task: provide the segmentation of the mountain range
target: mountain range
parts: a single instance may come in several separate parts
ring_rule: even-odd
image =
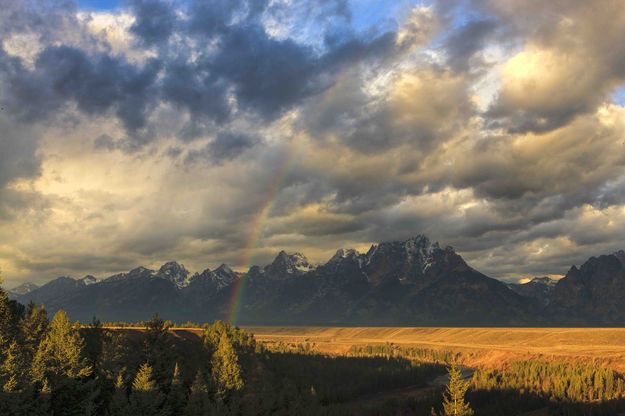
[[[303,254],[280,252],[270,265],[254,266],[244,273],[236,272],[224,264],[215,269],[192,274],[182,265],[172,260],[156,270],[140,267],[99,280],[90,275],[80,279],[61,276],[41,286],[26,283],[8,293],[21,303],[35,302],[44,304],[51,313],[62,308],[74,319],[89,321],[94,316],[104,321],[133,321],[146,319],[157,312],[165,318],[180,322],[187,321],[202,322],[230,318],[233,298],[237,305],[236,323],[240,324],[289,325],[590,325],[619,325],[625,322],[625,251],[591,258],[578,268],[574,266],[558,281],[545,277],[537,277],[524,284],[507,284],[489,277],[470,267],[452,247],[443,247],[421,235],[404,241],[384,242],[374,245],[365,253],[350,249],[340,249],[325,264],[313,265]]]

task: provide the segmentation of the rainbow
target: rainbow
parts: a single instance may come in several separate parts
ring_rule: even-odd
[[[260,209],[253,219],[250,230],[244,245],[239,263],[243,268],[244,273],[246,273],[253,264],[255,250],[259,245],[267,218],[268,218],[275,204],[276,197],[282,186],[294,159],[293,150],[293,144],[288,149],[287,153],[281,163],[277,166],[268,190]],[[245,289],[245,283],[247,276],[245,275],[235,281],[228,304],[226,319],[231,325],[235,325],[238,318]]]

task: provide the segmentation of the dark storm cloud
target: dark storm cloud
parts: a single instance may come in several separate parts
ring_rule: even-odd
[[[66,46],[49,46],[39,54],[32,71],[26,68],[14,59],[3,65],[6,88],[2,96],[2,101],[8,111],[18,116],[20,120],[31,121],[48,116],[62,108],[69,102],[74,102],[79,110],[89,115],[101,115],[112,109],[130,133],[144,127],[146,114],[154,103],[152,87],[160,66],[159,62],[155,60],[148,61],[144,68],[138,68],[121,59],[102,54],[90,55],[79,49]]]
[[[44,1],[36,0],[3,0],[0,10],[0,35],[5,36],[14,32],[19,33],[29,32],[35,28],[41,37],[50,40],[58,38],[59,30],[69,25],[74,25],[77,23],[76,14],[77,9],[74,2],[65,0],[48,0]]]
[[[217,159],[231,159],[236,157],[246,150],[261,142],[259,138],[240,133],[223,133],[218,135],[210,145],[212,156]]]
[[[7,184],[17,178],[36,177],[40,172],[39,158],[36,154],[40,132],[36,129],[30,126],[15,122],[9,119],[1,112],[5,111],[0,109],[0,189],[4,188]]]
[[[164,1],[158,0],[133,0],[130,2],[135,19],[135,23],[130,28],[131,32],[139,37],[144,42],[148,45],[159,44],[167,40],[174,30],[176,19],[175,13],[171,5]]]
[[[285,109],[290,107],[304,98],[320,91],[323,87],[319,82],[319,77],[323,70],[318,64],[311,49],[297,44],[290,40],[281,41],[270,38],[262,27],[255,25],[233,29],[224,37],[220,53],[214,59],[211,66],[216,75],[225,78],[234,86],[240,105],[249,110],[254,110],[266,119],[273,118]]]
[[[172,62],[166,68],[162,86],[163,99],[175,105],[188,111],[194,122],[205,120],[213,120],[219,123],[226,121],[230,116],[231,110],[227,100],[227,84],[199,67],[179,62]],[[194,137],[201,133],[189,133],[187,136]]]
[[[209,37],[227,32],[238,25],[257,24],[259,17],[267,7],[269,1],[265,0],[212,0],[202,1],[196,0],[191,2],[189,9],[190,18],[186,29],[193,33],[197,33]],[[239,20],[238,24],[234,22],[235,18]]]
[[[449,65],[456,70],[462,71],[466,71],[472,68],[470,60],[475,54],[483,48],[487,40],[494,32],[497,27],[495,20],[481,19],[471,21],[460,27],[447,38],[444,45],[448,58]]]
[[[291,39],[278,39],[269,35],[258,19],[267,8],[266,1],[195,1],[188,6],[189,19],[181,20],[176,18],[176,3],[154,0],[137,0],[130,3],[136,20],[130,29],[141,43],[158,47],[157,57],[138,65],[123,57],[101,52],[88,52],[78,46],[46,46],[37,57],[34,70],[26,68],[19,58],[3,55],[0,75],[8,87],[2,98],[12,111],[29,120],[44,118],[73,102],[82,113],[93,116],[112,111],[121,120],[131,139],[136,135],[138,143],[144,142],[150,138],[140,133],[157,104],[163,100],[191,114],[190,124],[179,133],[183,139],[202,135],[212,123],[222,124],[231,118],[233,110],[229,94],[233,92],[239,109],[269,121],[332,84],[333,77],[344,67],[384,52],[392,43],[393,33],[369,39],[351,35],[329,43],[321,53]],[[344,2],[324,2],[321,8],[325,14],[349,15]],[[179,36],[174,45],[170,39],[175,32]],[[209,43],[215,48],[204,48]]]
[[[234,159],[240,155],[245,151],[262,142],[258,137],[248,135],[243,133],[233,132],[223,132],[218,134],[215,138],[202,149],[189,151],[185,159],[185,164],[192,164],[204,161],[208,161],[219,164],[225,161]]]
[[[517,0],[449,2],[411,8],[392,22],[362,30],[364,10],[351,11],[347,0],[269,2],[265,0],[134,0],[121,12],[86,15],[67,2],[14,1],[0,11],[0,98],[0,220],[23,231],[14,239],[12,229],[0,227],[0,262],[16,257],[16,273],[122,270],[157,259],[191,260],[198,269],[225,261],[236,261],[261,211],[269,207],[256,258],[269,259],[277,249],[312,251],[321,261],[338,246],[402,239],[421,233],[456,247],[476,268],[498,277],[522,273],[560,273],[589,255],[614,250],[622,243],[625,197],[622,107],[606,105],[606,96],[623,81],[625,60],[621,41],[625,14],[609,2],[588,14],[588,2],[521,2]],[[47,195],[21,190],[32,186]],[[367,17],[381,22],[388,15]]]

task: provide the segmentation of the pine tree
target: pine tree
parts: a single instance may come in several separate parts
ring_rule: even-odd
[[[83,354],[84,342],[78,331],[78,327],[71,324],[64,311],[60,311],[55,314],[46,336],[37,349],[31,368],[31,373],[34,381],[45,388],[50,388],[51,406],[52,414],[89,414],[93,411],[95,398],[99,393],[91,376],[92,370]]]
[[[167,406],[169,413],[174,415],[178,415],[184,406],[186,399],[186,393],[183,384],[181,375],[180,368],[177,362],[176,362],[173,373],[172,381],[167,398]]]
[[[34,380],[42,383],[47,379],[53,389],[59,378],[75,378],[87,377],[91,375],[92,369],[83,354],[84,342],[76,327],[72,326],[65,312],[61,310],[55,314],[46,336],[39,346],[34,358],[32,366],[32,371]]]
[[[244,384],[241,373],[241,369],[238,361],[238,357],[228,336],[224,331],[221,336],[219,345],[213,356],[212,363],[212,374],[218,390],[218,394],[222,397],[229,392],[242,389]]]
[[[46,336],[49,323],[47,317],[46,309],[42,306],[38,306],[31,302],[27,306],[25,315],[20,326],[20,331],[22,335],[24,346],[24,353],[28,361],[32,361],[40,344]]]
[[[3,390],[7,392],[15,392],[20,391],[27,387],[29,382],[28,375],[28,366],[25,360],[22,346],[15,340],[13,340],[10,345],[6,354],[4,361],[1,366],[2,373],[5,374],[6,379],[3,386]]]
[[[210,415],[212,406],[209,399],[208,391],[208,387],[200,370],[198,370],[194,379],[194,381],[191,387],[190,394],[185,407],[184,415],[189,416],[201,416]]]
[[[469,382],[462,379],[461,371],[453,364],[449,369],[449,382],[446,389],[443,402],[444,416],[471,416],[474,414],[468,403],[464,402],[464,397],[469,387]]]
[[[115,390],[110,403],[110,414],[113,416],[130,416],[130,407],[127,394],[126,388],[123,377],[122,373],[119,373],[116,380],[115,385]]]
[[[151,392],[156,390],[156,384],[153,378],[153,372],[152,367],[147,363],[143,363],[140,367],[138,371],[132,384],[132,388],[133,392]]]
[[[144,354],[153,371],[153,377],[160,392],[166,391],[171,379],[171,364],[174,360],[172,353],[171,341],[169,335],[169,328],[171,324],[161,319],[157,313],[149,321],[145,322],[144,343]]]
[[[10,305],[7,293],[0,287],[0,362],[4,362],[7,356],[9,348],[16,336],[15,320],[12,309]],[[0,385],[3,385],[6,381],[7,375],[0,371]],[[3,282],[0,278],[0,284]]]
[[[131,409],[131,414],[138,416],[155,416],[161,414],[160,409],[162,402],[162,398],[157,389],[157,385],[154,379],[153,368],[147,363],[143,363],[140,367],[132,383],[132,392],[130,397]]]

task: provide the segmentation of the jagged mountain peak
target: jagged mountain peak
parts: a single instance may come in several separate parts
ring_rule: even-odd
[[[619,250],[613,253],[613,255],[619,259],[624,268],[625,266],[625,251],[623,250]]]
[[[108,281],[116,281],[130,279],[134,279],[144,277],[154,277],[155,271],[147,268],[143,266],[139,266],[127,272],[123,272],[110,276],[103,280]]]
[[[371,247],[366,255],[366,267],[369,280],[375,283],[379,283],[396,279],[405,284],[413,284],[424,285],[423,276],[433,273],[428,271],[434,263],[437,267],[436,274],[440,274],[441,269],[449,269],[462,263],[451,247],[442,250],[437,242],[432,242],[427,236],[420,234],[414,237],[401,241],[385,241]]]
[[[230,274],[235,274],[234,270],[229,266],[227,264],[223,263],[213,272],[216,272]]]
[[[189,284],[190,288],[204,287],[208,288],[212,292],[217,292],[223,288],[228,286],[239,277],[238,273],[234,271],[226,264],[221,264],[219,267],[212,271],[207,268],[201,274],[195,273],[189,280]]]
[[[221,264],[218,268],[213,271],[213,280],[216,282],[219,289],[228,286],[239,277],[239,274],[232,270],[229,266],[225,264]]]
[[[86,285],[90,285],[98,282],[98,279],[92,275],[87,275],[82,278],[78,280],[82,282]]]
[[[189,278],[189,282],[190,284],[195,281],[210,278],[213,274],[213,272],[208,268],[207,268],[200,273],[195,273]]]
[[[247,295],[242,301],[242,310],[249,322],[268,323],[342,322],[394,324],[453,323],[536,323],[553,322],[583,324],[622,324],[625,320],[622,304],[625,297],[625,251],[590,258],[579,267],[572,267],[563,279],[556,281],[548,277],[536,277],[524,284],[504,284],[473,269],[450,247],[443,247],[422,235],[404,240],[376,243],[364,254],[352,249],[341,249],[324,265],[305,271],[310,264],[303,254],[281,251],[270,265],[263,268],[251,267],[247,274],[249,279],[239,280],[241,275],[224,264],[213,270],[207,269],[190,277],[188,286],[184,286],[189,273],[180,263],[170,261],[156,271],[141,267],[108,278],[117,281],[92,284],[96,279],[91,276],[75,279],[65,276],[57,278],[25,295],[15,297],[20,303],[32,301],[45,304],[52,310],[64,309],[81,319],[89,319],[96,310],[103,319],[117,319],[130,315],[140,320],[149,317],[145,306],[155,302],[174,319],[182,320],[202,316],[223,317],[231,298],[231,288],[239,281],[245,285]]]
[[[309,261],[302,253],[296,252],[290,254],[283,250],[281,250],[271,264],[265,267],[264,272],[268,277],[276,279],[284,279],[304,274],[315,269],[315,266],[310,263]]]
[[[169,261],[162,265],[159,270],[158,273],[162,275],[189,274],[188,270],[181,264],[175,261]]]
[[[189,283],[189,271],[183,266],[185,265],[180,264],[175,261],[169,261],[161,266],[157,274],[157,276],[164,278],[170,281],[175,284],[179,288],[186,287]]]
[[[31,282],[25,282],[9,290],[10,293],[16,296],[23,295],[33,291],[40,287],[36,284]]]
[[[360,254],[357,250],[353,249],[344,249],[342,248],[337,250],[335,254],[330,258],[327,264],[337,263],[341,262],[345,260],[355,260],[361,262],[365,259],[366,255]]]
[[[377,244],[372,245],[367,254],[368,258],[381,251],[384,252],[390,252],[402,249],[409,255],[414,255],[418,254],[423,257],[430,254],[435,250],[440,249],[440,246],[438,242],[433,242],[425,235],[420,234],[416,236],[403,241],[384,241],[376,245]],[[453,251],[452,246],[448,246],[444,249],[448,251]]]

